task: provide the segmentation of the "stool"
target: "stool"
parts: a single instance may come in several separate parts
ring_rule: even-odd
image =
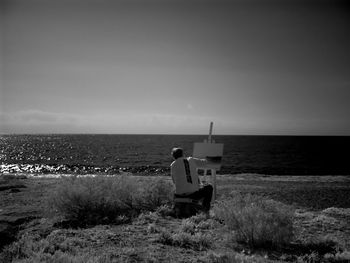
[[[202,201],[203,199],[196,200],[188,197],[183,197],[176,195],[174,197],[174,210],[176,217],[181,218],[185,218],[190,217],[194,215],[203,210]]]

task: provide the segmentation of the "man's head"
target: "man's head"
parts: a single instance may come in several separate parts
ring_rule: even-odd
[[[179,159],[177,158],[183,157],[183,149],[181,148],[173,148],[171,153],[174,159]]]

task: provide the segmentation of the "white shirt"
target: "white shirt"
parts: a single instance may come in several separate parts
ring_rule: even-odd
[[[204,159],[199,159],[191,157],[185,158],[181,157],[172,162],[170,166],[172,179],[175,185],[176,189],[176,194],[189,194],[199,190],[199,179],[197,171],[197,168],[202,168],[206,167],[207,161]]]

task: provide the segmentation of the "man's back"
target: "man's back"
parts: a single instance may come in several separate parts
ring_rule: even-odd
[[[175,160],[171,165],[171,175],[176,188],[176,194],[189,194],[199,190],[199,180],[197,172],[197,168],[205,166],[206,162],[205,160],[196,159],[191,157],[187,158],[180,157]]]

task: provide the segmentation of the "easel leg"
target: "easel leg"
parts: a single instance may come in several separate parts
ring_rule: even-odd
[[[216,187],[216,169],[211,169],[211,174],[213,182],[213,196],[212,200],[215,201],[216,199],[217,188]]]
[[[207,184],[209,180],[208,179],[208,174],[207,173],[208,169],[204,168],[203,172],[204,170],[204,180],[206,184]]]

